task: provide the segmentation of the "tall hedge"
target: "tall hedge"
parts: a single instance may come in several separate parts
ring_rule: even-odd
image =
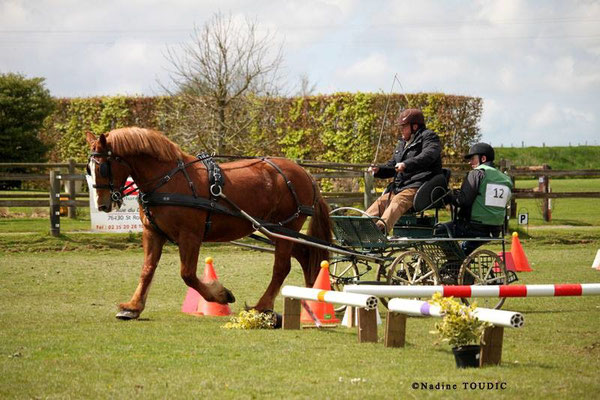
[[[482,100],[476,97],[456,96],[439,93],[422,93],[409,95],[395,94],[389,95],[365,93],[339,93],[330,95],[290,98],[264,98],[255,100],[263,103],[259,113],[252,116],[252,122],[248,127],[242,147],[245,155],[263,155],[284,156],[297,159],[310,159],[343,162],[372,162],[381,132],[382,136],[377,162],[388,160],[397,141],[398,133],[395,122],[401,110],[409,106],[421,108],[425,114],[427,126],[439,134],[443,144],[445,162],[453,161],[480,137],[478,124],[482,110]],[[99,134],[116,128],[135,125],[161,130],[176,142],[183,143],[179,138],[200,133],[183,132],[178,122],[185,111],[185,105],[174,97],[104,97],[92,98],[59,99],[56,112],[46,120],[39,137],[52,147],[49,159],[57,161],[73,158],[84,162],[88,152],[85,142],[85,130]],[[185,149],[191,152],[202,150],[199,143],[195,146],[186,141]]]

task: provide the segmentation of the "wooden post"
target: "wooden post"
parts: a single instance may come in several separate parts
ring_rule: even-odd
[[[373,175],[369,172],[364,172],[364,203],[365,211],[373,203],[375,199],[374,180]]]
[[[345,325],[347,328],[351,328],[355,326],[356,326],[356,324],[355,317],[357,312],[355,308],[355,307],[350,306],[346,306],[346,312],[345,310],[346,320]]]
[[[358,339],[359,343],[372,342],[377,342],[378,339],[377,334],[377,319],[376,315],[377,311],[376,309],[368,310],[361,308],[358,311]]]
[[[499,365],[501,361],[503,341],[503,337],[504,327],[494,326],[485,329],[481,346],[480,357],[480,366],[493,365]]]
[[[300,329],[300,324],[301,304],[300,300],[286,297],[284,299],[284,309],[282,323],[282,329],[287,330],[295,330]]]
[[[511,163],[509,160],[501,159],[499,167],[501,172],[505,173],[509,176],[511,180],[513,185],[513,190],[515,187],[516,182],[515,177],[510,174]],[[510,209],[509,218],[517,218],[517,208],[516,197],[512,194],[510,201]],[[508,228],[508,221],[506,221],[506,228]]]
[[[50,177],[50,205],[49,209],[50,215],[50,229],[52,236],[60,236],[60,182],[57,177],[58,173],[57,171],[50,171],[49,175]]]
[[[542,199],[542,215],[545,222],[550,222],[551,218],[550,199],[546,197]],[[539,184],[538,188],[540,193],[549,193],[549,177],[546,175],[540,176],[538,180]],[[543,166],[543,170],[547,170],[551,168],[545,163]]]
[[[74,179],[67,180],[68,194],[69,200],[73,201],[73,205],[68,206],[68,217],[72,219],[76,218],[76,206],[74,202],[76,199],[76,185]],[[75,160],[69,158],[68,175],[75,175]]]
[[[388,311],[386,320],[385,337],[384,343],[385,347],[405,347],[406,323],[407,317],[405,314],[393,312]]]

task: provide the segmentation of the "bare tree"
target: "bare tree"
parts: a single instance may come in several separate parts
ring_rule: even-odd
[[[316,90],[316,83],[311,83],[308,73],[302,73],[299,77],[300,82],[299,83],[299,88],[296,93],[296,96],[305,97],[313,95]]]
[[[201,28],[195,27],[190,43],[181,45],[180,52],[169,48],[165,56],[171,67],[170,76],[175,89],[164,89],[181,100],[183,109],[181,123],[178,134],[184,145],[191,146],[198,143],[208,150],[222,154],[226,151],[239,151],[243,146],[243,136],[262,103],[256,100],[260,96],[273,96],[279,92],[279,71],[282,61],[282,45],[276,46],[272,35],[268,32],[259,34],[256,22],[247,19],[243,22],[236,21],[231,15],[226,16],[218,12]]]

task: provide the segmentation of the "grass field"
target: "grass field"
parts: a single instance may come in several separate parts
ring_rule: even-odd
[[[555,170],[592,169],[600,169],[600,146],[557,146],[555,147],[510,147],[512,148],[495,147],[496,160],[505,159],[510,160],[513,165],[520,166],[528,166],[548,164]]]
[[[506,329],[501,366],[472,370],[457,370],[449,347],[432,345],[436,337],[430,334],[436,319],[408,319],[406,348],[389,350],[383,346],[383,327],[379,327],[379,344],[358,344],[355,329],[285,331],[277,330],[245,331],[222,329],[228,318],[188,316],[179,312],[187,289],[180,277],[177,249],[170,244],[166,248],[140,321],[121,321],[114,318],[117,303],[128,300],[136,286],[142,262],[139,234],[88,234],[89,220],[62,219],[63,236],[56,238],[49,236],[47,218],[0,218],[0,398],[209,398],[350,398],[386,399],[391,398],[597,398],[600,388],[597,372],[600,368],[600,297],[508,299],[503,309],[523,312],[527,324],[520,330]],[[534,201],[519,201],[519,208],[527,208],[533,225],[521,229],[522,244],[534,271],[519,274],[521,284],[600,282],[600,272],[589,268],[600,245],[600,208],[597,200],[563,199],[557,201],[552,224],[544,224]],[[235,314],[258,300],[270,278],[272,256],[227,245],[208,244],[202,247],[201,258],[212,256],[221,281],[235,293],[238,301],[231,306]],[[574,180],[552,180],[554,191],[597,190]],[[301,285],[303,281],[299,266],[295,263],[285,283]],[[504,383],[504,389],[471,390],[470,383]],[[434,386],[439,383],[450,390],[421,389],[421,384]],[[282,312],[282,297],[278,297],[275,310]]]
[[[405,349],[387,349],[381,344],[358,344],[356,331],[352,329],[285,331],[234,331],[221,328],[228,318],[187,316],[179,311],[187,289],[178,276],[178,257],[174,247],[168,247],[155,277],[145,312],[140,320],[126,322],[115,319],[116,303],[128,299],[136,285],[141,262],[141,250],[90,250],[3,253],[0,269],[0,315],[2,340],[0,344],[0,397],[7,398],[403,398],[447,398],[447,391],[411,389],[413,382],[455,384],[459,387],[449,395],[473,398],[595,398],[600,388],[596,373],[600,365],[600,340],[598,336],[600,305],[599,297],[509,299],[504,308],[524,312],[527,326],[520,330],[506,330],[502,365],[476,370],[457,370],[449,347],[433,345],[433,319],[409,319]],[[600,244],[597,240],[592,243],[569,245],[538,245],[531,241],[523,244],[535,272],[520,275],[521,283],[598,282],[598,273],[589,266]],[[270,275],[271,256],[225,245],[205,247],[201,255],[214,257],[220,280],[234,291],[238,299],[232,308],[236,314],[245,302],[254,303],[264,289]],[[473,390],[463,388],[463,382],[506,382],[505,390]],[[295,264],[286,284],[302,284],[301,270]],[[281,312],[283,299],[277,298],[276,309]]]

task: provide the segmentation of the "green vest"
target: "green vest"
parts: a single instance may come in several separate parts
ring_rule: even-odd
[[[478,193],[472,206],[471,213],[471,221],[487,225],[491,225],[498,226],[504,223],[506,205],[510,201],[511,195],[511,190],[513,186],[511,179],[503,173],[492,167],[483,164],[475,168],[485,171],[484,177],[480,184]]]

